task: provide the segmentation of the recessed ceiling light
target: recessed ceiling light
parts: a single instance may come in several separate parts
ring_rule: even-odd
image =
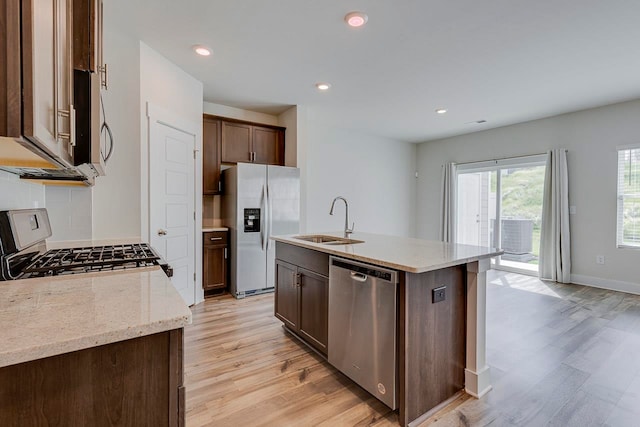
[[[321,91],[325,91],[329,89],[331,86],[330,84],[325,82],[320,82],[322,83],[316,83],[316,88]]]
[[[211,51],[208,47],[201,45],[195,45],[191,48],[199,55],[204,56],[210,56],[212,52]]]
[[[368,20],[368,16],[361,12],[354,11],[347,14],[344,19],[346,23],[350,26],[355,28],[364,26]]]
[[[447,111],[447,109],[441,108],[437,109],[434,111],[439,114],[445,114]]]

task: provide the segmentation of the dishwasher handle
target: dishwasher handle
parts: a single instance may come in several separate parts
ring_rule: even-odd
[[[364,283],[365,282],[366,282],[368,276],[364,274],[352,271],[351,273],[350,271],[350,275],[353,280]]]

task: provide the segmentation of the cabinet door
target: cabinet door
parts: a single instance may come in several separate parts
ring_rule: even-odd
[[[253,144],[252,148],[254,152],[254,162],[256,163],[276,165],[284,165],[284,155],[282,131],[275,129],[253,126]]]
[[[205,290],[225,288],[227,283],[227,260],[226,258],[227,250],[226,246],[217,245],[215,246],[204,246],[203,261],[204,268],[203,273],[203,287]]]
[[[230,163],[245,162],[251,162],[251,125],[229,122],[222,122],[222,162]]]
[[[204,119],[203,124],[203,193],[209,195],[221,193],[220,178],[221,173],[220,170],[220,142],[221,122],[218,120]]]
[[[300,315],[299,333],[304,336],[311,345],[323,353],[327,354],[328,328],[328,278],[298,267],[300,290]]]
[[[276,260],[275,297],[275,316],[282,321],[288,327],[293,330],[297,330],[299,322],[298,297],[298,289],[296,274],[296,267],[278,260]]]
[[[4,29],[0,33],[0,57],[4,61],[0,69],[0,137],[18,137],[22,134],[21,123],[21,77],[20,40],[20,0],[5,0],[0,8],[0,28]]]
[[[78,70],[94,72],[100,72],[99,68],[102,64],[101,59],[102,51],[101,40],[102,0],[73,0],[73,68]]]
[[[72,118],[75,114],[72,107],[73,92],[71,62],[71,17],[70,0],[22,0],[22,50],[23,112],[23,134],[40,148],[56,158],[65,166],[69,167],[73,166],[72,151],[72,132],[71,128]]]

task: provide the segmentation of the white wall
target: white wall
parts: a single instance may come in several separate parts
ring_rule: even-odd
[[[414,230],[416,181],[415,176],[416,145],[344,129],[333,128],[310,119],[307,124],[306,141],[302,153],[307,158],[304,167],[303,190],[306,194],[301,227],[305,232],[339,231],[344,229],[344,207],[341,202],[333,216],[328,215],[333,198],[340,195],[349,201],[350,221],[355,222],[355,231],[404,236],[413,236]]]
[[[0,171],[0,210],[24,209],[41,208],[45,207],[45,186],[24,180],[20,180],[18,176],[4,171]]]
[[[203,102],[203,112],[209,114],[229,118],[276,126],[280,126],[278,117],[273,115],[241,109],[220,104],[217,104],[209,102]]]
[[[110,2],[105,2],[104,53],[109,72],[109,89],[102,93],[107,121],[113,133],[115,144],[113,153],[106,166],[106,176],[96,178],[96,183],[93,188],[92,215],[93,239],[140,239],[140,120],[139,116],[140,94],[140,46],[138,40],[119,29],[113,27],[112,8],[117,7]]]
[[[573,282],[640,292],[640,250],[616,249],[616,201],[617,163],[616,146],[640,143],[640,101],[628,102],[480,132],[419,144],[418,149],[418,191],[417,226],[418,238],[438,239],[439,228],[439,210],[441,190],[441,165],[447,162],[465,162],[540,153],[553,148],[568,148],[569,188],[570,205],[576,206],[577,214],[571,216],[572,250],[572,278]],[[595,255],[606,255],[606,265],[596,265]]]

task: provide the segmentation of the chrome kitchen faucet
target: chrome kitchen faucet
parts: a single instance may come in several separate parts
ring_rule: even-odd
[[[355,223],[353,223],[351,228],[349,228],[349,211],[348,204],[347,200],[343,197],[341,196],[337,196],[339,197],[334,198],[332,202],[329,214],[333,215],[335,204],[337,200],[341,200],[344,201],[346,210],[345,213],[345,221],[344,236],[345,238],[349,238],[349,234],[353,233],[355,227]]]

